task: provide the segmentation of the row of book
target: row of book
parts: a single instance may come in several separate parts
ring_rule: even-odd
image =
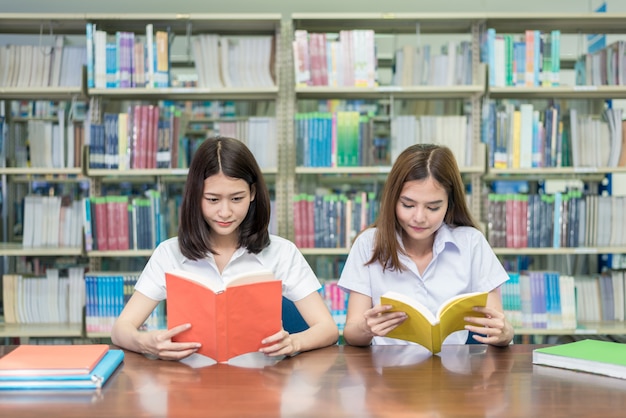
[[[160,191],[150,189],[145,192],[144,196],[103,196],[87,197],[82,200],[84,215],[83,219],[85,250],[89,251],[94,250],[103,251],[154,249],[162,241],[167,239],[166,220],[167,214],[162,211],[167,207],[163,204]]]
[[[472,166],[474,159],[472,152],[472,118],[468,115],[447,115],[435,116],[425,115],[419,116],[405,115],[393,117],[391,121],[391,158],[392,164],[397,159],[398,155],[408,147],[414,144],[437,144],[447,146],[453,153],[460,169]]]
[[[56,36],[53,45],[46,44],[49,40],[42,36],[38,45],[16,45],[10,44],[0,46],[0,87],[80,87],[82,82],[82,72],[86,57],[86,51],[84,45],[68,45],[62,36]]]
[[[87,272],[84,277],[85,295],[85,327],[87,332],[102,333],[109,333],[115,320],[118,316],[134,291],[134,287],[140,274],[124,273]],[[145,330],[166,329],[165,301],[157,305],[141,328]]]
[[[448,86],[469,85],[473,84],[472,53],[471,42],[451,40],[442,45],[438,55],[433,46],[426,44],[421,46],[405,45],[394,53],[393,73],[391,85],[400,86],[416,86],[420,85],[437,86]]]
[[[502,287],[502,298],[505,314],[515,328],[557,329],[575,329],[578,323],[585,322],[614,321],[625,321],[625,276],[623,270],[612,270],[593,275],[566,275],[551,271],[526,271],[509,273],[510,278]]]
[[[71,267],[65,270],[61,270],[54,268],[47,269],[44,275],[16,274],[3,274],[2,279],[2,288],[4,320],[5,324],[44,324],[48,323],[61,324],[81,324],[85,299],[84,267]]]
[[[193,40],[192,45],[197,75],[197,86],[201,88],[264,87],[275,87],[275,39],[271,36],[244,36],[232,37],[213,34],[197,35]]]
[[[358,29],[356,30],[340,30],[337,36],[324,33],[310,33],[305,30],[296,30],[292,41],[295,69],[296,86],[365,87],[374,87],[378,85],[375,31],[367,29]]]
[[[97,29],[96,23],[86,23],[86,52],[87,82],[88,88],[95,88],[168,87],[170,83],[170,65],[169,42],[170,35],[168,31],[160,30],[154,31],[153,24],[146,24],[145,37],[136,36],[134,32],[117,31],[114,35],[110,35],[105,31]]]
[[[509,272],[509,280],[502,285],[502,300],[504,313],[514,328],[559,329],[575,329],[577,325],[575,290],[575,281],[573,276],[563,275],[557,272],[547,271],[525,271],[521,273],[515,272]]]
[[[347,310],[347,306],[349,294],[343,291],[337,284],[337,280],[322,281],[322,288],[320,289],[320,293],[325,303],[330,311],[333,318],[340,331],[344,329],[346,320]]]
[[[205,138],[209,136],[218,135],[237,138],[246,144],[255,155],[261,168],[276,168],[278,164],[277,153],[277,135],[276,118],[254,116],[244,119],[209,121],[210,128],[206,126],[198,127],[199,122],[194,122],[191,127],[197,132],[193,132],[184,128],[190,121],[188,116],[172,106],[140,105],[131,105],[127,113],[104,113],[102,123],[90,123],[89,167],[95,169],[111,169],[115,170],[169,168],[186,168],[195,148],[189,148],[188,143],[196,133]]]
[[[466,116],[396,116],[391,119],[391,138],[376,131],[374,117],[354,111],[338,111],[334,112],[309,112],[296,114],[295,124],[297,157],[296,164],[303,167],[387,166],[392,164],[400,153],[407,147],[416,143],[435,143],[448,146],[453,152],[460,167],[471,165],[471,156],[470,119]]]
[[[623,218],[626,211],[626,196],[583,195],[580,191],[574,190],[566,193],[544,194],[489,194],[488,199],[487,215],[488,221],[488,240],[493,247],[502,248],[542,248],[614,246],[618,247],[626,245],[626,223]]]
[[[575,63],[576,85],[599,86],[622,86],[626,85],[626,42],[622,40],[618,40],[596,51],[583,54]]]
[[[481,43],[481,60],[489,65],[489,85],[494,87],[515,86],[523,86],[528,87],[539,86],[548,87],[560,85],[560,41],[561,35],[559,30],[553,30],[549,32],[542,32],[538,30],[525,30],[521,36],[509,34],[498,34],[494,28],[488,28]]]
[[[307,167],[329,167],[360,166],[370,153],[370,148],[374,142],[371,118],[364,116],[355,111],[339,111],[334,113],[328,112],[297,113],[295,119],[297,165]]]
[[[576,108],[571,108],[565,115],[558,104],[551,104],[542,110],[536,109],[532,103],[517,104],[505,101],[498,104],[492,100],[486,101],[483,123],[484,140],[488,146],[488,156],[489,166],[497,169],[516,168],[551,167],[609,167],[626,166],[626,135],[625,124],[622,120],[622,108],[606,108],[600,116],[580,114]]]
[[[140,35],[132,32],[120,31],[110,34],[97,28],[96,24],[88,23],[86,27],[87,75],[88,88],[152,88],[169,87],[174,84],[171,73],[172,67],[170,48],[172,36],[168,28],[161,30],[156,29],[152,23],[146,25],[144,34]],[[192,85],[202,88],[223,88],[242,87],[246,88],[271,87],[275,86],[275,39],[271,36],[223,36],[215,34],[202,34],[194,36],[191,45],[196,73],[190,80]]]
[[[57,122],[42,120],[29,120],[25,123],[15,123],[9,124],[7,134],[0,138],[2,154],[2,165],[12,167],[25,167],[58,169],[80,167],[82,160],[82,149],[85,139],[83,121],[66,121],[61,109]]]
[[[130,106],[128,113],[104,113],[101,123],[90,123],[89,167],[96,169],[118,169],[123,170],[132,169],[170,168],[173,161],[177,160],[178,145],[181,132],[181,120],[182,116],[179,112],[153,105],[142,105],[138,104]]]
[[[362,191],[349,194],[317,193],[315,195],[301,194],[294,196],[294,208],[295,244],[300,248],[349,248],[357,234],[374,221],[377,214],[379,203],[374,193]]]
[[[68,196],[54,196],[28,195],[24,197],[22,224],[22,246],[27,247],[44,247],[53,248],[57,247],[68,248],[80,248],[82,244],[82,223],[83,215],[82,204],[80,200],[73,200]]]

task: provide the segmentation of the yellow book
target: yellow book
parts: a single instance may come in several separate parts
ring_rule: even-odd
[[[488,292],[476,292],[459,295],[445,301],[434,316],[427,307],[419,302],[403,294],[391,291],[387,291],[381,298],[381,305],[392,305],[392,311],[401,311],[406,313],[408,318],[385,336],[414,342],[423,346],[435,354],[441,351],[441,346],[446,337],[456,331],[464,330],[466,324],[465,317],[481,315],[471,309],[476,306],[486,306]]]

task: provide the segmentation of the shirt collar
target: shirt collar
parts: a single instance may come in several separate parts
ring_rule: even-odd
[[[452,229],[448,224],[443,223],[440,227],[435,234],[435,238],[433,246],[433,255],[436,255],[442,252],[446,244],[450,243],[458,248],[460,247],[452,231]],[[396,235],[397,240],[401,248],[406,251],[402,239],[401,232],[397,232]]]
[[[232,257],[232,260],[236,259],[240,257],[248,252],[246,248],[240,247],[234,253]],[[192,262],[192,260],[190,260],[181,254],[179,254],[180,259],[178,261],[182,264]],[[215,258],[214,257],[212,253],[208,253],[204,260],[212,260]],[[248,253],[252,256],[253,256],[259,260],[258,254]]]

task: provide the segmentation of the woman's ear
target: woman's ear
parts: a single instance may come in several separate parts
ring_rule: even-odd
[[[256,194],[256,186],[257,185],[253,184],[250,186],[251,198],[250,196],[250,201],[254,201]]]

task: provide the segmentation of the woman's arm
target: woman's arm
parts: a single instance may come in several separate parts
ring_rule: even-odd
[[[112,329],[111,336],[113,344],[131,351],[152,355],[162,359],[177,360],[188,356],[196,351],[201,345],[195,342],[187,343],[172,342],[171,338],[189,328],[191,324],[184,324],[168,330],[145,331],[139,331],[139,327],[143,324],[159,302],[148,297],[139,292],[135,291],[114,324]]]
[[[466,329],[480,335],[475,335],[472,337],[480,343],[501,346],[505,346],[511,343],[515,334],[512,326],[505,317],[501,299],[500,289],[499,287],[489,292],[486,307],[478,307],[474,308],[475,311],[483,314],[484,316],[469,317],[465,319],[474,325],[467,325]]]
[[[313,292],[304,298],[298,301],[294,302],[296,307],[309,327],[307,330],[298,333],[290,334],[286,331],[282,330],[278,333],[263,340],[263,344],[270,344],[259,351],[271,355],[291,355],[297,353],[327,346],[336,343],[338,339],[338,329],[326,305],[318,292]]]
[[[407,315],[403,312],[386,312],[393,307],[386,305],[379,305],[372,307],[372,301],[371,297],[352,291],[349,296],[347,317],[343,335],[347,344],[358,346],[368,346],[374,336],[384,336],[407,318]]]

